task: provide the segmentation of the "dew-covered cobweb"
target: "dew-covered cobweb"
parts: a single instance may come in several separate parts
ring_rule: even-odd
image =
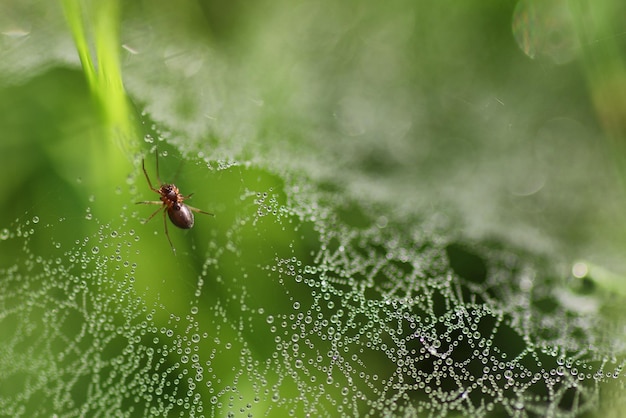
[[[549,246],[528,225],[557,234],[573,225],[567,221],[598,210],[604,222],[618,198],[597,210],[594,202],[607,196],[602,188],[586,191],[588,199],[578,206],[564,200],[586,180],[601,183],[608,177],[591,128],[567,115],[542,120],[533,147],[526,148],[526,110],[514,100],[526,93],[526,86],[500,91],[481,81],[430,90],[436,77],[410,93],[396,80],[423,74],[406,62],[406,51],[415,42],[413,20],[401,7],[381,21],[368,11],[335,10],[300,5],[297,15],[312,16],[282,39],[279,31],[261,31],[247,58],[257,66],[236,65],[187,34],[170,39],[166,24],[144,25],[144,16],[125,22],[123,66],[126,89],[136,103],[144,130],[125,181],[108,183],[80,176],[81,167],[47,161],[53,174],[27,193],[36,197],[14,219],[0,219],[0,416],[20,417],[409,416],[535,417],[616,416],[626,407],[624,295],[600,279],[608,275],[558,251],[565,247],[577,254],[598,241]],[[159,154],[161,180],[176,181],[194,206],[216,214],[214,218],[197,213],[193,230],[169,229],[176,255],[165,238],[161,214],[142,224],[156,207],[133,204],[153,197],[141,172],[141,157],[155,180],[155,153]],[[82,78],[66,37],[54,28],[54,47],[0,70],[13,77],[25,68],[32,70],[19,82],[36,86]],[[552,163],[563,148],[557,140],[570,135],[578,141],[565,162]],[[13,59],[32,46],[20,36],[5,53]],[[319,32],[319,44],[300,42],[314,26]],[[78,123],[66,131],[92,134],[89,123]],[[277,22],[290,22],[290,9],[271,14]],[[349,22],[347,42],[334,19]],[[284,54],[292,59],[292,67],[275,65]],[[447,125],[469,112],[457,129]],[[590,236],[575,230],[567,239]],[[498,146],[514,152],[498,155]],[[3,113],[13,104],[3,99]]]
[[[196,263],[183,310],[173,312],[167,286],[176,276],[160,277],[157,268],[149,280],[162,283],[158,294],[136,279],[152,267],[133,262],[147,238],[136,232],[137,208],[126,208],[119,226],[97,222],[98,230],[67,247],[58,243],[58,257],[41,257],[30,244],[31,239],[56,227],[41,216],[21,221],[2,231],[0,246],[18,246],[24,255],[16,262],[3,265],[0,305],[2,336],[0,411],[3,416],[283,416],[393,415],[412,416],[575,416],[598,407],[599,393],[623,390],[623,328],[601,317],[592,281],[585,287],[567,274],[522,252],[496,244],[463,242],[443,236],[431,221],[417,220],[402,227],[383,214],[360,213],[358,220],[348,215],[335,193],[304,193],[297,182],[262,188],[273,181],[261,171],[234,165],[213,170],[224,182],[233,177],[240,186],[233,194],[231,222],[219,233],[210,233],[198,247],[205,248],[203,258],[184,254],[173,257],[162,234],[163,263]]]

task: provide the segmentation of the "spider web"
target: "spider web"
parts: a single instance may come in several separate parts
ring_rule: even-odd
[[[112,416],[335,415],[482,416],[577,416],[598,407],[600,393],[623,387],[623,328],[592,309],[601,296],[577,288],[533,255],[494,244],[449,240],[428,222],[418,222],[408,229],[363,212],[359,224],[348,224],[336,207],[338,196],[322,193],[316,202],[295,183],[266,187],[276,179],[261,171],[235,165],[222,167],[208,174],[240,184],[228,206],[232,222],[195,244],[206,252],[198,262],[194,282],[176,285],[190,277],[184,274],[162,278],[163,288],[135,280],[147,274],[153,266],[140,257],[147,239],[137,226],[141,217],[132,206],[120,225],[100,224],[96,218],[83,221],[98,224],[97,231],[68,246],[50,242],[59,252],[57,257],[41,257],[31,240],[58,227],[39,216],[3,231],[1,246],[19,246],[25,255],[1,268],[0,326],[4,338],[1,347],[0,414],[4,416]],[[169,251],[164,236],[154,224],[163,251]],[[188,252],[171,258],[185,261],[194,263]],[[564,295],[583,304],[564,304]]]

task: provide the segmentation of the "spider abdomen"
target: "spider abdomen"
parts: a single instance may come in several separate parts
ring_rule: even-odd
[[[189,208],[189,207],[183,204],[174,204],[167,208],[167,211],[169,218],[174,225],[182,229],[189,229],[193,227],[194,223],[194,217],[193,213]]]

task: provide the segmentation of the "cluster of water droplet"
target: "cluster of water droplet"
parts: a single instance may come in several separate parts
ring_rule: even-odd
[[[169,303],[169,290],[154,295],[150,286],[138,287],[138,279],[148,267],[135,257],[145,245],[134,228],[99,225],[97,231],[67,246],[51,241],[56,257],[41,257],[29,242],[39,228],[55,228],[34,218],[0,236],[5,243],[21,242],[25,257],[0,268],[0,327],[3,337],[0,347],[0,415],[23,416],[63,415],[170,416],[276,415],[309,416],[368,415],[573,416],[597,406],[601,386],[614,380],[623,385],[623,338],[611,333],[610,323],[596,312],[563,303],[563,295],[577,293],[543,266],[533,265],[520,254],[500,248],[454,243],[420,225],[397,227],[387,217],[350,226],[323,203],[295,199],[288,206],[274,190],[247,191],[242,193],[238,215],[222,235],[213,235],[182,312]]]
[[[271,319],[282,327],[275,330],[277,345],[283,359],[292,358],[279,364],[300,386],[310,388],[302,393],[305,410],[316,414],[320,399],[333,387],[342,395],[328,406],[329,410],[357,415],[370,414],[424,414],[444,415],[453,412],[480,417],[498,411],[507,415],[525,413],[576,415],[594,406],[598,383],[620,375],[624,363],[599,348],[608,341],[589,346],[587,336],[597,336],[598,321],[571,311],[544,313],[534,304],[551,297],[557,283],[529,287],[527,282],[534,271],[507,252],[489,253],[489,274],[478,278],[464,278],[452,269],[445,257],[447,245],[436,244],[436,240],[404,240],[394,233],[388,235],[376,230],[360,232],[333,228],[325,231],[324,243],[315,258],[316,264],[307,266],[295,259],[280,259],[277,264],[284,276],[311,289],[311,299],[306,303],[293,303],[294,314]],[[548,321],[541,320],[545,314],[553,318]],[[544,339],[547,334],[553,335],[555,340]]]

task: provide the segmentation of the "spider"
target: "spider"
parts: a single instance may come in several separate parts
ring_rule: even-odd
[[[160,195],[160,201],[144,201],[136,202],[136,204],[154,204],[162,206],[158,209],[143,222],[146,223],[152,219],[159,211],[163,212],[164,227],[166,236],[174,253],[176,252],[169,235],[165,214],[167,213],[171,222],[177,227],[184,229],[189,229],[193,227],[194,223],[194,217],[193,212],[214,216],[214,214],[184,204],[183,201],[191,197],[193,193],[185,196],[181,194],[178,188],[173,184],[164,184],[160,179],[159,175],[158,150],[155,151],[156,159],[156,174],[159,184],[158,188],[153,187],[152,183],[147,173],[145,166],[145,160],[142,158],[142,168],[150,189]]]

